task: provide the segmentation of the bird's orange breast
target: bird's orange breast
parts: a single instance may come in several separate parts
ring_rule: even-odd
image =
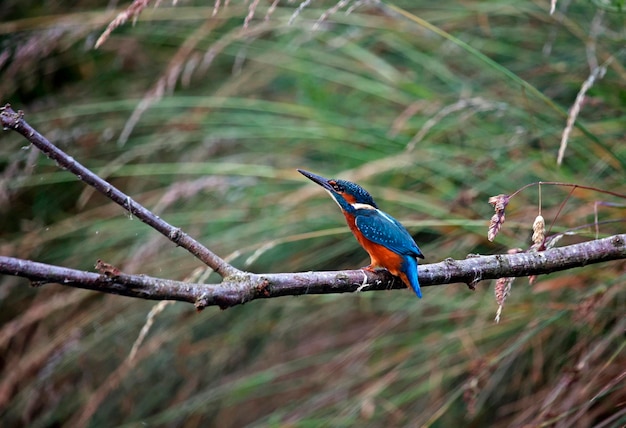
[[[408,284],[408,280],[405,280],[406,276],[400,271],[403,261],[401,256],[382,245],[373,242],[364,237],[362,233],[358,229],[355,222],[355,217],[347,213],[343,213],[346,219],[349,227],[360,244],[368,253],[370,255],[372,267],[382,267],[386,269],[395,276],[401,276],[404,282]]]

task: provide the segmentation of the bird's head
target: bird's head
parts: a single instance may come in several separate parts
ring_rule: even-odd
[[[372,197],[367,191],[357,184],[349,181],[338,179],[328,179],[304,170],[298,169],[300,173],[325,189],[339,205],[344,210],[352,210],[360,208],[374,209],[378,208]]]

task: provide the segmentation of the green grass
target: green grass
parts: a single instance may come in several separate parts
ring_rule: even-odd
[[[27,121],[76,159],[238,267],[255,272],[286,272],[356,268],[368,263],[331,199],[296,172],[297,167],[358,182],[370,191],[380,206],[406,224],[430,262],[528,247],[539,202],[536,186],[516,195],[507,209],[507,221],[493,244],[485,239],[492,210],[487,198],[539,181],[563,181],[625,193],[626,149],[624,143],[624,15],[589,2],[574,2],[551,18],[545,2],[398,2],[334,13],[314,32],[310,28],[334,2],[314,2],[287,25],[297,5],[281,4],[265,22],[266,4],[260,5],[247,32],[241,30],[249,6],[235,1],[209,21],[212,6],[203,3],[145,9],[135,25],[120,26],[98,51],[88,50],[111,17],[89,5],[44,17],[9,6],[0,29],[14,68],[0,66],[1,100],[25,111]],[[91,426],[436,426],[546,426],[551,423],[620,426],[626,421],[623,368],[626,363],[623,336],[626,292],[623,261],[539,277],[532,288],[524,278],[516,279],[499,324],[492,322],[497,308],[491,283],[480,283],[473,293],[463,283],[427,288],[419,302],[408,290],[262,300],[224,311],[212,308],[196,313],[190,305],[171,304],[158,314],[132,365],[123,365],[154,303],[49,285],[35,289],[13,276],[0,278],[0,421],[11,426],[73,425],[82,420]],[[0,149],[0,254],[91,270],[99,258],[127,272],[178,279],[195,278],[204,271],[198,261],[44,158],[16,134],[4,132]],[[591,39],[599,65],[613,57],[605,76],[592,87],[568,143],[563,165],[557,168],[556,157],[567,114],[589,72],[588,50]],[[553,231],[561,232],[594,222],[595,202],[623,203],[620,199],[578,188],[556,217]],[[154,98],[125,140],[119,138],[138,104],[175,65],[189,71],[210,51],[216,54],[208,65],[173,78],[162,98]],[[550,226],[571,188],[542,187],[542,214]],[[624,208],[598,206],[601,236],[624,232]],[[592,238],[596,230],[592,225],[564,238],[563,243]],[[29,57],[22,45],[34,39],[41,50]],[[58,29],[58,37],[45,37],[49,28]]]

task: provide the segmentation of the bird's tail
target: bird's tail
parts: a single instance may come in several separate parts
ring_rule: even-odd
[[[404,256],[403,267],[403,272],[406,276],[406,279],[411,287],[419,298],[423,298],[422,297],[421,291],[418,279],[418,267],[417,258],[410,256]]]

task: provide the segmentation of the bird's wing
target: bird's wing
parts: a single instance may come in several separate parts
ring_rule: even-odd
[[[406,255],[410,255],[414,257],[424,258],[419,248],[408,231],[395,219],[389,215],[377,209],[369,209],[360,211],[355,217],[355,224],[364,237],[373,242],[385,246],[397,254]]]

